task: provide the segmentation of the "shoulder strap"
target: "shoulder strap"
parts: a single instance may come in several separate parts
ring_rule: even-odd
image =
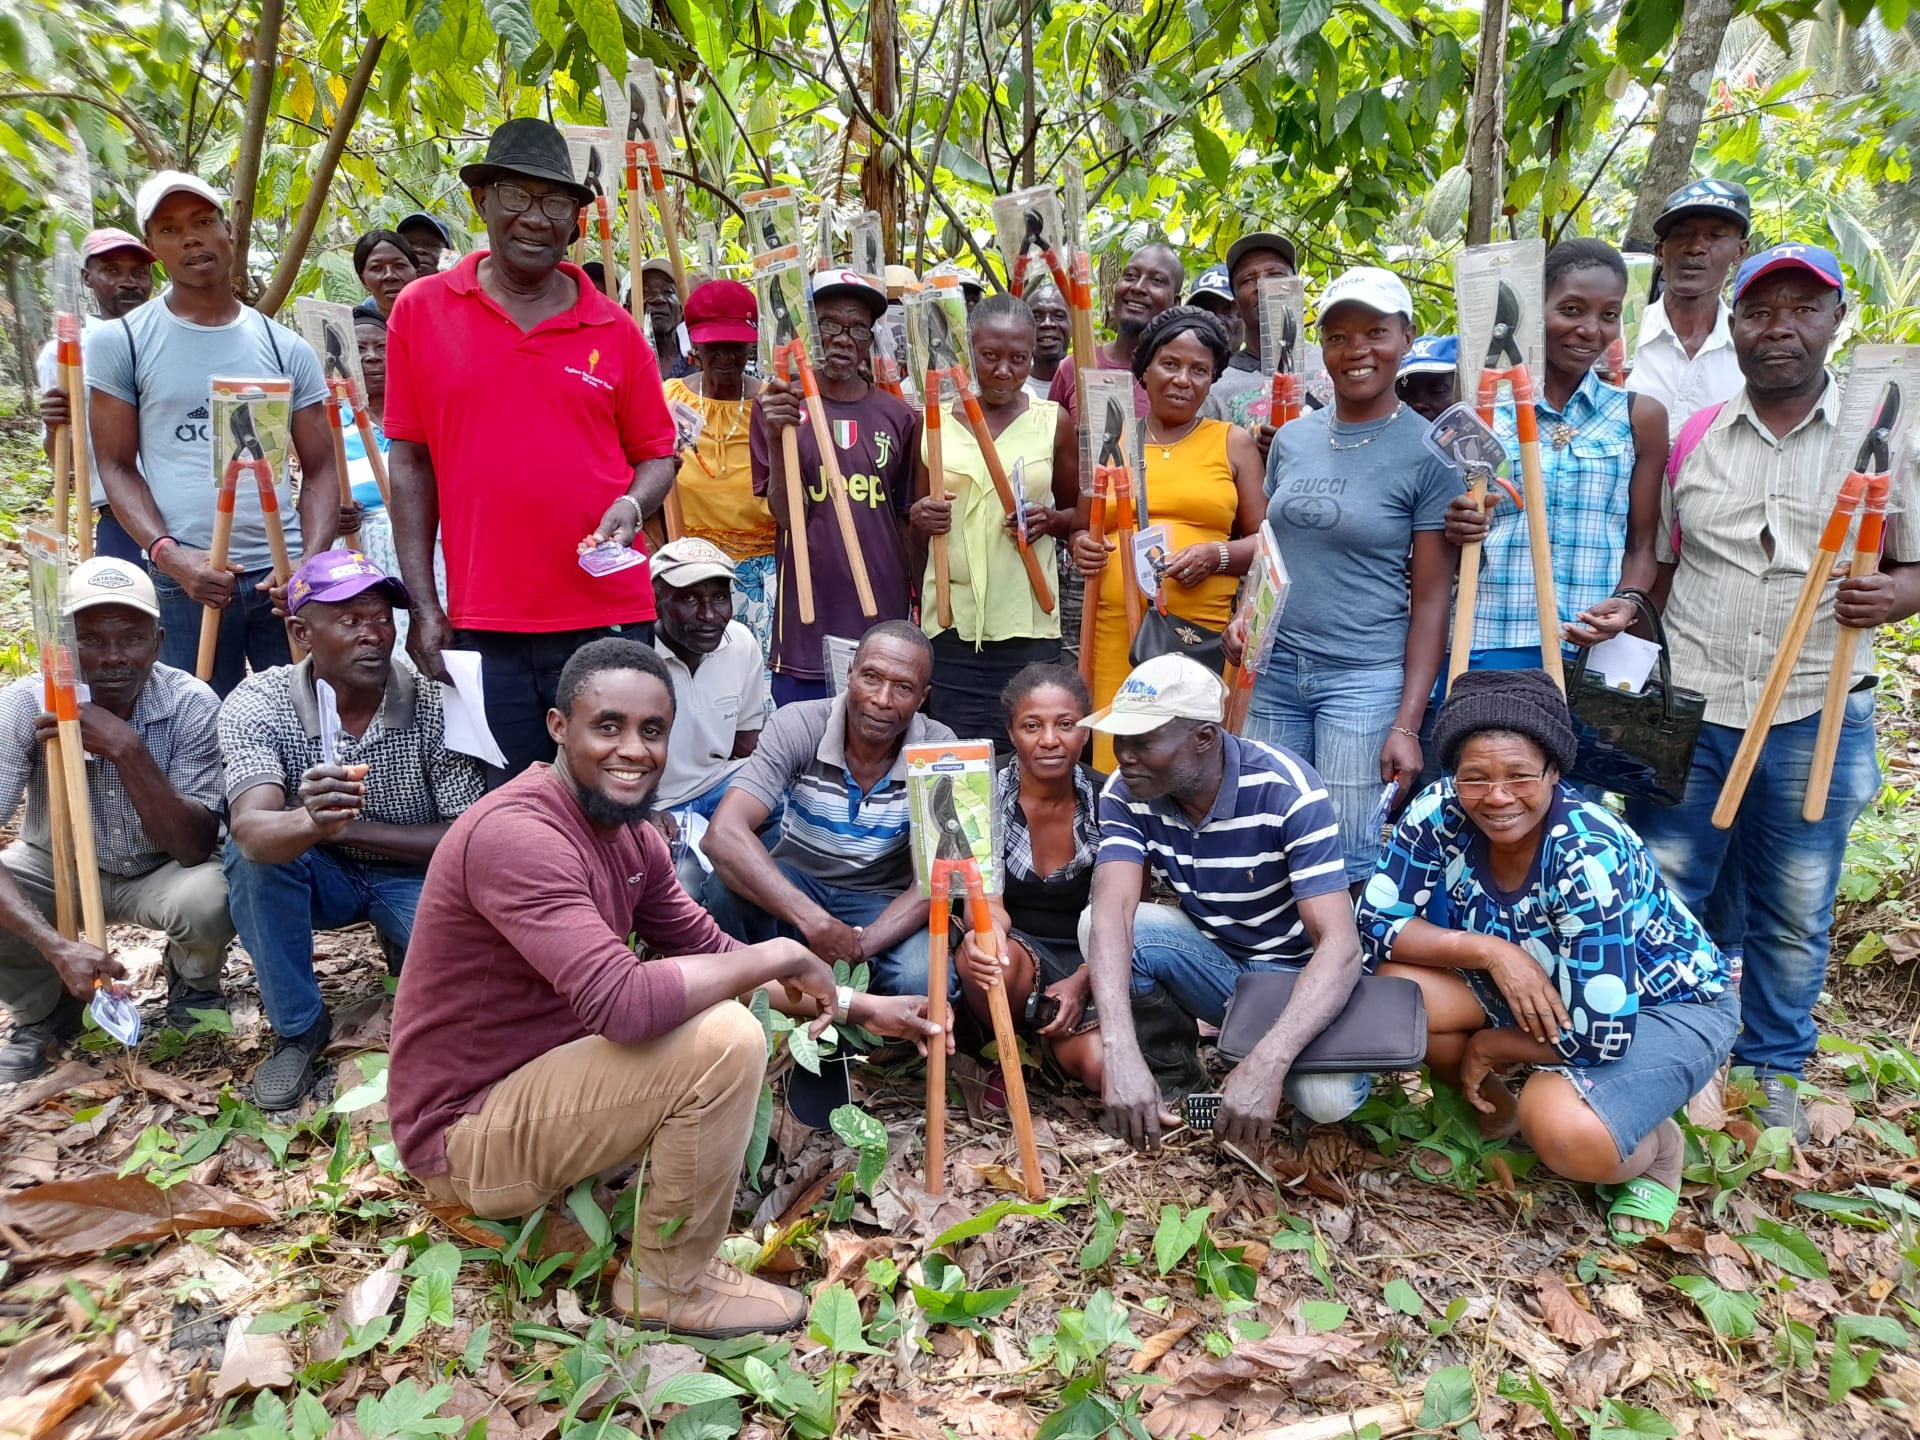
[[[137,410],[140,403],[140,389],[138,371],[137,347],[128,317],[123,316],[120,321],[127,338],[129,353],[129,366],[134,394],[134,403]]]
[[[1674,490],[1686,459],[1697,447],[1724,407],[1724,402],[1716,402],[1697,411],[1684,422],[1671,447],[1666,470],[1666,484],[1670,493]],[[1671,532],[1671,546],[1677,556],[1681,545],[1681,526],[1676,512]]]
[[[266,327],[266,333],[277,370],[282,377],[288,377],[288,371],[278,345],[274,322],[256,309],[253,311]]]

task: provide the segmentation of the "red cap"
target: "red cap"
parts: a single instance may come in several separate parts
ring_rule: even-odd
[[[138,238],[121,229],[106,228],[89,231],[82,244],[81,255],[82,261],[88,261],[101,255],[122,249],[129,249],[137,252],[146,262],[153,263],[156,257]]]
[[[712,280],[700,284],[689,294],[684,310],[684,321],[692,343],[758,342],[758,306],[754,293],[746,285],[730,280]]]

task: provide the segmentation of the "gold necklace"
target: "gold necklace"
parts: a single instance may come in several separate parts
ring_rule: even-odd
[[[1146,425],[1149,441],[1161,448],[1163,460],[1171,459],[1171,449],[1190,437],[1204,417],[1197,415],[1185,428],[1180,435],[1170,442],[1153,435],[1153,423],[1150,417]]]
[[[714,405],[728,407],[728,430],[723,434],[717,434],[719,453],[719,470],[716,479],[724,481],[730,471],[728,459],[732,443],[741,432],[742,416],[751,408],[744,395],[741,401],[730,401],[708,396],[698,391],[692,392],[700,402],[699,408],[711,431],[717,429],[712,425]]]

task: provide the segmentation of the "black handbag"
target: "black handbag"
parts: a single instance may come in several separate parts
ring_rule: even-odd
[[[1130,648],[1129,663],[1135,666],[1162,655],[1175,654],[1191,659],[1217,676],[1224,670],[1223,631],[1212,629],[1174,615],[1161,613],[1157,607],[1150,604]]]
[[[1657,671],[1637,694],[1606,686],[1598,674],[1588,674],[1585,648],[1567,676],[1568,702],[1578,740],[1578,758],[1567,778],[1630,798],[1670,807],[1682,799],[1704,716],[1705,696],[1673,685],[1668,642],[1658,610],[1645,592],[1629,589],[1618,592],[1649,619],[1659,650]]]
[[[1428,1026],[1421,989],[1414,981],[1401,977],[1366,974],[1360,978],[1341,1013],[1303,1048],[1290,1069],[1301,1074],[1418,1070],[1425,1058]],[[1290,970],[1252,971],[1239,976],[1225,1011],[1216,1044],[1221,1057],[1236,1064],[1245,1059],[1274,1026],[1290,1000],[1299,972]]]

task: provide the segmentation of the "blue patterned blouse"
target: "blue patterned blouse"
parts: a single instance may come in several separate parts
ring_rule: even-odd
[[[1502,892],[1491,875],[1486,839],[1468,817],[1446,779],[1420,793],[1408,807],[1363,892],[1357,916],[1362,941],[1374,963],[1389,959],[1398,934],[1416,917],[1447,929],[1490,935],[1515,943],[1535,957],[1554,982],[1573,1022],[1571,1034],[1554,1043],[1566,1063],[1588,1065],[1619,1059],[1630,1045],[1641,1006],[1713,999],[1730,979],[1728,965],[1697,919],[1665,884],[1643,840],[1605,808],[1585,801],[1564,784],[1558,787],[1533,869],[1521,889]],[[1499,1018],[1506,1009],[1483,972],[1462,972],[1491,1010]]]

